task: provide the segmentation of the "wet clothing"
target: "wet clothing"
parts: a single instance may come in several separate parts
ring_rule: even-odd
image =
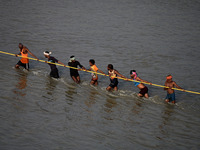
[[[27,58],[22,58],[24,57],[28,57],[28,47],[27,49],[24,45],[22,49],[20,49],[21,56],[23,56],[19,62],[16,64],[23,67],[28,70],[29,68],[29,59]]]
[[[24,57],[28,57],[28,52],[26,47],[24,47],[21,52],[21,56],[23,56],[20,61],[25,64],[28,63],[29,63],[29,59],[27,58],[22,58]],[[26,54],[22,53],[24,52],[27,51],[27,53]]]
[[[67,64],[71,67],[73,67],[77,68],[79,65],[80,68],[84,67],[77,61],[73,62],[70,62]],[[70,68],[70,76],[73,77],[71,76],[78,77],[79,75],[78,70],[77,69],[74,69]]]
[[[175,101],[175,93],[171,93],[173,94],[167,94],[166,99],[170,100],[169,101],[169,102],[174,101]]]
[[[117,73],[116,75],[114,68],[113,70],[108,72],[110,76],[110,82],[111,82],[109,86],[113,88],[117,86],[118,84],[118,79],[114,77],[117,77]]]
[[[57,59],[51,56],[48,58],[48,62],[55,63],[59,62],[58,61]],[[50,65],[51,70],[53,70],[57,69],[56,65],[54,64],[47,63]]]
[[[110,76],[110,79],[115,79],[113,78],[117,77],[117,73],[116,75],[114,68],[111,72],[109,69],[109,72],[108,72]]]
[[[58,69],[57,68],[53,70],[51,70],[50,75],[50,77],[56,78],[60,78],[59,77]]]
[[[145,85],[145,87],[139,90],[141,91],[139,93],[143,95],[144,96],[147,92],[148,94],[148,89]]]
[[[137,87],[140,83],[141,82],[134,82],[134,85]],[[137,81],[134,79],[133,79],[133,80]]]
[[[29,70],[29,63],[22,63],[21,60],[16,64],[23,67],[28,70]]]
[[[97,66],[96,65],[92,65],[94,66],[90,66],[92,67],[90,68],[93,72],[97,72],[98,70]],[[93,73],[91,74],[92,76],[92,80],[94,80],[94,81],[98,79],[97,73]]]
[[[59,78],[58,70],[55,64],[52,64],[48,63],[51,69],[50,76],[50,77]],[[57,59],[51,56],[48,58],[48,62],[55,63],[59,62],[58,61]]]
[[[116,87],[118,84],[118,79],[116,78],[112,79],[110,79],[110,83],[111,82],[109,86],[112,88]]]

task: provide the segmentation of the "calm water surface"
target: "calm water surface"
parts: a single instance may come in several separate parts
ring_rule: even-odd
[[[70,79],[68,68],[58,67],[61,78],[57,80],[49,78],[50,67],[42,62],[30,61],[30,72],[12,68],[20,59],[9,55],[0,54],[1,75],[0,80],[0,149],[4,150],[64,149],[84,150],[93,149],[105,150],[116,149],[200,149],[200,96],[193,94],[176,91],[177,105],[163,103],[166,93],[163,89],[158,87],[148,86],[150,96],[149,100],[137,98],[138,89],[130,82],[120,80],[118,92],[108,93],[105,89],[109,84],[109,79],[103,76],[99,77],[99,87],[93,87],[89,85],[91,77],[89,73],[80,72],[82,82],[78,86]],[[1,0],[0,11],[0,50],[18,54],[18,43],[21,42],[26,46],[40,59],[44,60],[43,51],[52,51],[54,57],[67,64],[70,56],[74,55],[85,67],[89,68],[88,59],[95,59],[97,65],[102,71],[107,72],[106,67],[110,62],[116,69],[128,78],[130,69],[135,69],[141,78],[156,84],[164,85],[166,75],[171,74],[178,85],[185,89],[200,92],[200,52],[200,2],[196,0],[169,1],[155,0],[85,0],[81,1],[75,0],[44,1],[38,0],[33,1],[27,0]]]

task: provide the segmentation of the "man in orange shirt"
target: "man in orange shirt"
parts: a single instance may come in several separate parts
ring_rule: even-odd
[[[24,58],[24,57],[28,57],[28,53],[29,53],[35,58],[38,60],[39,60],[35,55],[31,53],[27,47],[26,47],[21,43],[19,43],[19,45],[20,53],[15,55],[17,58],[19,54],[20,55],[23,56],[19,62],[15,65],[15,68],[19,68],[21,66],[28,70],[29,70],[29,59],[28,58]]]

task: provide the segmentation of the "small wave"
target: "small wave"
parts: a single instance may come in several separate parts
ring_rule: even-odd
[[[65,78],[60,78],[59,80],[67,86],[67,87],[75,89],[76,87],[76,83],[74,83],[74,82],[70,84],[68,81],[65,81]]]
[[[41,75],[41,71],[39,70],[35,70],[37,71],[32,71],[33,74],[37,76]]]

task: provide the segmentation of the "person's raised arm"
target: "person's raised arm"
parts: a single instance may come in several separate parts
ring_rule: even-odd
[[[146,83],[150,83],[148,84],[152,85],[152,83],[142,79],[138,77],[136,79],[140,81]]]
[[[121,77],[125,79],[130,80],[121,74],[116,70],[115,69],[115,73]]]
[[[39,60],[33,53],[32,54],[28,48],[27,47],[27,51],[36,59],[37,59],[37,62]]]
[[[59,61],[58,62],[58,63],[63,65],[65,67],[67,66],[63,63]]]
[[[106,74],[102,71],[99,69],[98,70],[98,71],[106,76]]]
[[[82,64],[81,66],[80,62],[78,62],[78,66],[84,70],[86,70],[86,69]]]
[[[175,87],[179,89],[183,89],[184,91],[184,89],[177,85],[175,81],[173,83]]]
[[[17,55],[21,55],[21,51],[20,53],[14,55],[17,57],[19,56]]]

